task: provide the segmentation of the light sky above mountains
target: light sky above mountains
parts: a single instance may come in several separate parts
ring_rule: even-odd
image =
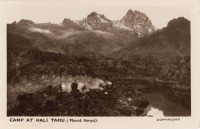
[[[151,6],[137,6],[140,4],[135,4],[133,1],[129,0],[122,2],[124,1],[113,0],[105,1],[101,2],[103,1],[91,0],[77,0],[71,1],[73,0],[54,2],[56,1],[38,1],[36,0],[35,2],[29,1],[8,2],[7,5],[7,23],[11,23],[14,21],[19,21],[22,19],[27,19],[31,20],[36,23],[47,23],[49,22],[58,24],[62,22],[64,18],[69,18],[72,20],[82,20],[82,19],[87,17],[87,15],[94,11],[100,14],[104,14],[108,19],[113,20],[120,20],[126,14],[129,9],[136,10],[137,10],[146,14],[152,22],[153,25],[158,29],[160,29],[167,26],[167,23],[171,20],[175,18],[181,17],[185,17],[186,19],[190,20],[190,10],[188,7],[182,6],[179,7],[173,6],[166,7],[160,6],[155,7]]]

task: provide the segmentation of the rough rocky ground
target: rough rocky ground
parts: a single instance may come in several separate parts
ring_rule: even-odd
[[[77,89],[75,93],[73,91],[69,93],[65,92],[59,92],[59,87],[48,86],[36,92],[32,93],[26,93],[20,94],[17,98],[17,103],[14,108],[10,109],[8,112],[8,116],[138,116],[142,114],[144,110],[150,103],[143,97],[142,93],[135,89],[135,87],[130,87],[114,84],[103,88],[105,90],[93,89],[86,93],[82,93]]]
[[[169,61],[177,57],[167,57],[163,58],[162,55],[144,56],[137,56],[127,59],[122,59],[108,58],[101,56],[82,57],[70,56],[65,56],[60,54],[37,51],[38,50],[29,50],[13,49],[9,48],[8,51],[8,116],[88,116],[137,116],[143,114],[143,109],[148,106],[148,98],[143,97],[142,92],[153,92],[158,91],[158,87],[156,85],[156,79],[161,80],[162,85],[158,85],[164,87],[168,86],[167,90],[163,90],[166,96],[172,100],[185,106],[190,105],[190,80],[183,79],[190,76],[189,64],[190,60],[183,59],[169,63]],[[69,75],[73,77],[82,76],[88,76],[92,78],[98,78],[103,80],[112,82],[111,86],[104,89],[105,90],[93,89],[89,90],[86,94],[80,93],[75,98],[73,93],[60,93],[58,85],[63,81],[70,81],[67,79]],[[185,87],[187,87],[187,92],[182,92]],[[174,85],[180,85],[179,89]],[[163,83],[163,80],[170,83]],[[59,79],[61,75],[63,79]],[[177,77],[181,75],[181,79]],[[168,76],[174,74],[174,76]]]

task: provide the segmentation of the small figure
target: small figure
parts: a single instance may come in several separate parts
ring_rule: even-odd
[[[78,84],[76,83],[72,83],[71,86],[72,91],[71,92],[75,99],[78,99],[79,97],[80,91],[78,89]]]
[[[60,84],[58,85],[59,91],[60,92],[62,92],[62,85]]]
[[[53,86],[49,85],[48,86],[48,91],[49,95],[51,95],[53,91]]]

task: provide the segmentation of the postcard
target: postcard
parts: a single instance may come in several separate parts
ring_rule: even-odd
[[[100,129],[110,128],[114,129],[131,128],[198,128],[200,124],[199,100],[200,72],[199,44],[200,24],[200,0],[176,0],[172,1],[166,0],[159,1],[153,0],[77,0],[38,0],[32,1],[14,0],[12,1],[0,1],[1,51],[1,65],[0,72],[1,92],[0,96],[1,104],[1,108],[0,113],[1,123],[0,127],[13,129],[18,128],[68,128],[72,129],[83,128],[91,128]]]

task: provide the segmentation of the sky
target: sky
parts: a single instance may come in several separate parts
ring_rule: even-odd
[[[58,24],[61,23],[64,18],[69,18],[73,20],[80,20],[87,17],[87,15],[94,11],[98,13],[103,14],[110,20],[119,20],[126,14],[129,9],[137,10],[146,14],[152,22],[153,25],[158,29],[160,29],[167,26],[167,23],[171,20],[175,18],[181,17],[185,17],[186,19],[190,20],[190,9],[188,6],[179,4],[179,6],[173,6],[177,4],[168,2],[166,6],[166,3],[160,4],[153,4],[150,2],[146,4],[140,2],[138,3],[133,0],[120,1],[120,0],[93,0],[70,0],[64,1],[60,0],[54,1],[48,1],[44,0],[42,1],[36,0],[35,2],[29,1],[7,2],[6,8],[7,23],[11,23],[14,21],[18,21],[22,19],[27,19],[31,20],[36,23],[45,23],[49,22]]]

